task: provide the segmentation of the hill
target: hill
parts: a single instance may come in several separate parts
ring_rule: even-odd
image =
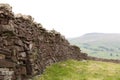
[[[81,52],[79,47],[72,45],[66,40],[64,36],[54,30],[49,31],[42,27],[42,25],[34,21],[32,17],[28,15],[17,14],[17,15],[12,12],[12,8],[10,5],[6,4],[0,4],[0,80],[27,80],[33,77],[33,76],[42,74],[46,67],[54,63],[55,63],[68,60],[70,59],[81,60],[91,59],[92,60],[100,60],[102,59],[100,59],[93,57],[88,57],[87,54]],[[117,62],[114,60],[108,60],[114,62]],[[66,72],[64,73],[63,71],[63,74],[66,74]],[[70,63],[68,64],[73,63],[68,61]],[[58,79],[54,79],[52,80],[56,80]],[[102,60],[102,61],[106,61],[104,60]]]
[[[120,80],[120,75],[119,77],[120,71],[120,64],[106,62],[94,61],[83,61],[67,60],[69,61],[61,62],[57,63],[52,65],[52,66],[47,67],[47,68],[41,77],[39,77],[39,76],[33,79],[34,80]]]
[[[80,37],[68,39],[70,43],[76,45],[80,47],[82,51],[88,53],[88,55],[101,58],[114,59],[120,59],[120,44],[119,46],[120,42],[120,34],[110,33],[112,34],[98,33],[90,33],[86,34]]]

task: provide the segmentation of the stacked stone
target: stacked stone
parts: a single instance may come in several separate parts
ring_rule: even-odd
[[[8,63],[8,65],[6,65],[1,62],[0,63],[0,68],[8,68],[8,69],[13,71],[14,72],[12,80],[17,80],[17,79],[21,80],[25,80],[30,76],[34,76],[34,75],[42,73],[44,71],[45,67],[53,63],[66,60],[69,59],[75,59],[77,60],[86,59],[87,55],[83,53],[81,53],[79,48],[75,46],[71,46],[67,40],[59,33],[54,30],[48,31],[41,26],[41,24],[39,24],[33,21],[33,19],[31,16],[21,15],[22,14],[15,15],[13,14],[12,9],[8,4],[0,4],[0,61],[4,61]],[[15,64],[14,65],[14,66],[11,65]]]

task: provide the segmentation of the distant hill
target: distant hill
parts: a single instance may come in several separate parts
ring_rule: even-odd
[[[112,34],[104,33],[89,33],[87,34],[86,34],[82,36],[75,38],[68,39],[71,44],[79,46],[84,53],[85,51],[88,55],[102,58],[115,59],[120,59],[120,34],[110,33]]]

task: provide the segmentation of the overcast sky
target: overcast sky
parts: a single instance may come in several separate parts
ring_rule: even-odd
[[[8,3],[13,7],[13,11],[16,13],[20,13],[33,16],[36,22],[40,23],[44,26],[43,27],[49,30],[54,29],[56,30],[66,37],[77,37],[82,35],[86,33],[96,32],[111,33],[120,33],[120,0],[0,0],[0,3]]]

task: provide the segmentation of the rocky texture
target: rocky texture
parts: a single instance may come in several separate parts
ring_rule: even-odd
[[[79,60],[88,58],[87,57],[87,55],[81,52],[79,48],[75,46],[70,45],[68,41],[64,38],[66,37],[59,35],[61,34],[55,31],[56,30],[48,31],[41,26],[41,24],[34,22],[32,17],[30,16],[22,15],[20,14],[16,15],[12,12],[12,8],[7,4],[0,4],[0,79],[6,80],[8,80],[4,78],[9,78],[9,80],[25,80],[29,77],[38,74],[42,73],[44,71],[45,67],[53,63],[66,60],[69,59],[74,59]],[[7,73],[11,73],[11,75],[12,77],[5,75],[1,74],[6,70],[7,70]]]
[[[99,58],[88,56],[87,55],[87,60],[92,60],[96,61],[109,62],[116,63],[120,63],[120,60],[114,59],[109,59]]]

